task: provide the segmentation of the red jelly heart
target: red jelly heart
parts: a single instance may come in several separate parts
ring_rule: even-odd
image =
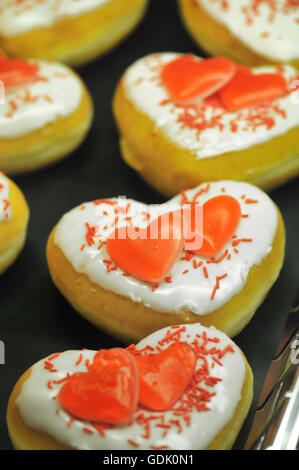
[[[181,219],[174,216],[179,212],[171,212],[162,215],[156,219],[145,229],[139,229],[135,227],[126,227],[116,229],[109,237],[106,244],[107,251],[112,260],[116,265],[129,274],[144,281],[157,283],[161,281],[166,277],[179,255],[183,248],[184,242],[183,234],[181,228]]]
[[[204,104],[211,107],[216,108],[221,108],[225,109],[219,95],[219,91],[208,97],[204,100]],[[236,73],[252,74],[252,72],[250,68],[244,65],[237,65],[235,74]]]
[[[139,403],[149,409],[159,411],[169,410],[182,395],[192,379],[194,373],[196,362],[196,355],[192,348],[186,343],[178,343],[173,344],[167,349],[157,354],[152,354],[144,356],[134,356],[138,367],[140,380]]]
[[[203,204],[203,242],[201,248],[197,250],[191,250],[196,253],[205,256],[212,256],[217,254],[223,248],[233,235],[239,223],[241,216],[241,210],[239,202],[231,196],[225,195],[222,195],[212,198]]]
[[[199,60],[192,54],[187,54],[172,61],[163,67],[161,78],[164,85],[174,101],[180,104],[195,104],[214,93],[230,81],[234,75],[236,70],[236,65],[230,59],[223,57],[218,57]]]
[[[6,59],[2,57],[0,59],[0,79],[3,83],[6,88],[10,88],[25,85],[35,80],[38,72],[38,68],[37,64],[30,63],[25,60],[19,59]]]
[[[109,424],[127,424],[132,418],[137,406],[139,385],[138,380],[138,373],[135,361],[131,354],[125,350],[120,348],[116,348],[109,350],[101,350],[95,355],[93,363],[90,367],[88,372],[75,373],[64,383],[59,392],[58,398],[60,403],[65,410],[76,418],[93,422]]]
[[[272,74],[268,73],[262,74],[257,74],[249,73],[246,67],[238,66],[236,73],[230,82],[219,91],[219,98],[225,107],[230,110],[236,110],[269,101],[279,97],[285,94],[287,90],[287,86],[286,81],[282,75],[278,74]]]

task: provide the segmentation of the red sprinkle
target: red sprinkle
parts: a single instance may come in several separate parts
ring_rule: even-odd
[[[134,441],[130,439],[128,439],[128,443],[135,447],[140,447],[139,444]]]
[[[79,357],[75,364],[77,366],[80,364],[83,358],[83,356],[81,352],[79,356]]]
[[[86,427],[85,428],[84,426],[83,431],[90,434],[94,434],[94,431]]]
[[[51,361],[55,359],[61,355],[58,353],[56,353],[54,354],[48,358],[48,361]]]
[[[248,204],[253,204],[258,203],[258,200],[256,200],[248,198],[248,199],[245,200],[245,203]]]

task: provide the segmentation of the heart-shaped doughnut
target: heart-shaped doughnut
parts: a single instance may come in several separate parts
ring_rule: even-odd
[[[126,351],[120,348],[115,348],[110,350],[100,350],[95,356],[93,362],[89,367],[87,372],[79,372],[74,374],[64,383],[59,392],[59,402],[66,411],[79,419],[108,424],[126,424],[131,420],[137,404],[139,388],[139,384],[136,365],[130,354]]]
[[[27,230],[27,226],[29,218],[29,208],[22,192],[4,173],[0,171],[0,274],[2,274],[15,260],[23,248],[26,238]]]
[[[136,0],[127,2],[119,1],[116,9],[114,0],[86,0],[82,1],[64,0],[55,1],[51,0],[38,0],[34,1],[22,0],[1,0],[0,25],[1,48],[11,56],[26,58],[42,58],[46,60],[56,60],[74,67],[85,64],[106,53],[124,39],[140,22],[146,10],[148,0]]]
[[[298,82],[298,71],[290,65],[249,68],[234,64],[229,60],[216,57],[203,60],[190,54],[162,53],[147,56],[136,61],[126,70],[116,89],[113,105],[114,113],[120,133],[120,146],[124,160],[137,171],[150,184],[166,196],[172,196],[185,189],[194,187],[203,182],[226,180],[246,181],[267,190],[282,184],[299,173],[299,145]]]
[[[88,375],[101,352],[88,350],[68,351],[52,355],[34,365],[19,381],[10,399],[7,413],[9,430],[15,444],[22,442],[33,448],[45,449],[51,444],[53,448],[124,450],[145,449],[150,450],[227,449],[231,447],[246,416],[252,399],[252,374],[245,358],[236,345],[223,333],[213,328],[208,329],[199,324],[177,325],[157,331],[139,343],[117,353],[121,369],[124,361],[128,376],[121,375],[126,384],[133,369],[127,369],[128,361],[125,352],[138,364],[141,381],[141,396],[146,392],[146,405],[161,405],[160,392],[165,395],[162,409],[155,410],[139,403],[128,424],[121,424],[122,411],[116,406],[114,412],[115,424],[98,423],[99,410],[104,408],[106,401],[100,401],[92,394],[86,393],[84,408],[88,407],[89,419],[80,419],[61,406],[61,396],[73,377]],[[124,382],[119,380],[117,386],[119,391],[118,400],[122,400]],[[104,380],[101,373],[97,374],[99,389]],[[27,439],[22,439],[22,430],[26,431]],[[172,393],[169,382],[174,386],[176,393]],[[148,388],[143,390],[143,378]],[[76,399],[82,400],[81,394],[76,394]],[[111,350],[112,362],[116,351]],[[44,439],[38,439],[41,431]]]
[[[293,63],[298,68],[299,59],[298,46],[298,19],[299,5],[297,0],[243,0],[239,1],[233,0],[178,0],[181,15],[186,28],[202,50],[212,56],[220,53],[241,63],[249,65]]]
[[[92,103],[89,93],[81,79],[77,74],[64,65],[50,61],[17,59],[0,57],[0,97],[1,101],[0,112],[0,167],[8,174],[15,174],[30,171],[49,164],[70,154],[81,142],[89,129],[93,115]],[[5,100],[2,99],[5,92]]]
[[[232,336],[240,331],[247,323],[279,274],[284,255],[284,232],[282,219],[275,205],[267,195],[257,188],[246,183],[221,181],[201,185],[191,190],[184,191],[169,201],[159,205],[146,205],[130,199],[101,199],[82,204],[63,216],[50,235],[47,248],[47,259],[52,278],[57,287],[79,313],[97,326],[125,340],[139,339],[162,326],[180,322],[201,322],[206,325],[213,325]],[[187,226],[188,237],[183,247],[180,240],[161,240],[158,244],[158,257],[155,250],[156,240],[109,239],[112,234],[133,230],[133,234],[147,234],[148,228],[161,217],[183,213],[184,219],[194,225],[192,215],[195,207],[202,208],[202,221],[197,228],[202,230],[203,247],[194,246]],[[152,275],[157,272],[162,279],[158,281]],[[185,217],[189,210],[191,217]],[[147,250],[144,255],[144,242]],[[176,251],[181,245],[181,252]]]

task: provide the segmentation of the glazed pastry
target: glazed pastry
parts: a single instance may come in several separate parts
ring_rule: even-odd
[[[29,217],[29,209],[21,190],[9,179],[0,171],[0,274],[2,274],[15,260],[21,251],[25,242],[27,230],[27,226]]]
[[[47,0],[43,1],[37,0],[2,0],[0,10],[0,45],[9,55],[25,58],[38,58],[55,60],[63,62],[73,66],[81,65],[101,55],[112,48],[127,36],[141,20],[147,4],[147,0]]]
[[[31,367],[18,381],[9,399],[7,419],[10,436],[15,448],[25,450],[54,450],[58,449],[111,450],[165,449],[182,450],[195,449],[222,450],[231,448],[246,416],[252,400],[252,375],[250,367],[240,349],[223,333],[213,328],[208,329],[198,324],[176,326],[155,332],[135,346],[126,349],[68,351],[54,354]],[[104,373],[109,367],[109,374]]]
[[[78,313],[104,331],[125,341],[136,341],[165,326],[180,323],[201,323],[206,326],[214,326],[232,337],[245,327],[277,278],[284,259],[284,225],[278,210],[269,197],[259,189],[249,184],[230,181],[222,181],[203,185],[180,194],[168,202],[152,207],[132,200],[120,199],[98,200],[80,205],[63,216],[51,233],[47,247],[48,264],[53,282]],[[181,220],[176,219],[177,214],[183,214]]]
[[[297,175],[299,170],[298,145],[299,125],[297,78],[298,72],[292,67],[267,67],[252,69],[237,65],[229,59],[219,57],[202,60],[190,54],[161,53],[142,58],[130,66],[119,83],[114,99],[114,113],[119,130],[122,155],[126,162],[137,171],[150,184],[162,193],[168,196],[206,181],[229,179],[251,182],[267,191]]]
[[[5,59],[1,57],[0,62],[0,79],[4,85],[5,91],[5,99],[0,108],[0,168],[8,174],[27,172],[50,164],[68,155],[79,146],[89,130],[93,114],[93,107],[89,93],[82,81],[76,74],[64,65],[47,61],[26,61],[22,59]]]
[[[292,63],[295,67],[299,68],[299,53],[298,49],[299,37],[299,2],[288,0],[179,0],[182,17],[187,29],[199,46],[212,55],[223,55],[228,56],[237,61],[252,66],[270,63]]]

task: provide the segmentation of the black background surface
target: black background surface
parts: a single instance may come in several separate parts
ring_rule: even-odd
[[[15,178],[27,199],[31,212],[27,242],[23,251],[17,261],[0,279],[0,338],[6,345],[6,365],[0,365],[0,449],[11,449],[5,418],[8,398],[16,381],[25,370],[42,358],[54,352],[85,347],[92,349],[108,348],[120,345],[117,341],[101,332],[81,318],[68,304],[52,284],[46,264],[45,249],[48,235],[53,227],[64,213],[85,201],[122,195],[149,203],[164,202],[164,198],[149,187],[121,160],[118,143],[118,135],[111,109],[112,96],[119,78],[126,68],[136,59],[149,53],[171,51],[201,53],[182,26],[174,0],[152,0],[145,19],[133,34],[116,49],[103,58],[78,70],[94,98],[95,116],[91,131],[82,146],[71,156],[59,164],[35,173]],[[297,287],[299,272],[298,214],[299,210],[299,179],[295,180],[270,194],[280,208],[285,221],[287,234],[286,259],[279,279],[249,325],[234,339],[244,352],[253,370],[255,382],[253,406],[233,449],[239,450],[243,448],[253,418],[254,410],[270,361],[278,343],[289,307]]]

